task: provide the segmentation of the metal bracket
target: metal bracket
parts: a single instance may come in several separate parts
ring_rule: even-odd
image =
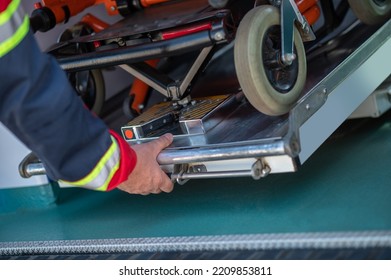
[[[326,101],[328,96],[328,91],[326,87],[320,84],[315,91],[299,100],[298,104],[291,110],[289,117],[289,131],[284,138],[285,146],[287,152],[291,157],[295,157],[301,152],[299,130],[302,125],[314,114],[321,108]]]
[[[189,179],[183,179],[183,174],[187,173],[189,168],[189,165],[187,164],[175,164],[173,168],[173,172],[171,175],[171,180],[172,182],[176,182],[180,185],[184,185],[185,183],[189,181]]]
[[[277,2],[281,2],[280,11],[281,9],[281,36],[282,40],[281,53],[281,58],[282,62],[286,65],[291,65],[296,56],[294,53],[294,24],[296,20],[299,24],[299,29],[304,41],[314,40],[315,36],[307,21],[301,14],[296,5],[294,0],[283,0]]]
[[[265,163],[260,159],[258,159],[253,165],[251,171],[251,176],[254,180],[258,180],[261,178],[263,178],[270,174],[271,170],[271,168]]]

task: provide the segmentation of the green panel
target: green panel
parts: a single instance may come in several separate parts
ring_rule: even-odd
[[[4,189],[0,189],[0,213],[8,213],[18,211],[28,211],[32,209],[44,209],[56,203],[58,186],[55,184],[49,184],[45,185],[31,187],[25,187]]]
[[[156,237],[270,233],[346,231],[391,230],[391,175],[389,171],[391,164],[391,123],[389,115],[377,120],[350,121],[320,148],[296,173],[274,174],[258,181],[241,178],[191,181],[183,186],[177,185],[172,193],[146,196],[129,195],[119,191],[100,193],[86,190],[64,189],[60,191],[56,204],[48,207],[0,214],[0,241],[24,241]]]

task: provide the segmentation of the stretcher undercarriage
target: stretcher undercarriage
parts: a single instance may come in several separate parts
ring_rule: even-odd
[[[389,57],[391,50],[391,22],[389,21],[379,28],[364,26],[358,23],[350,27],[341,37],[319,49],[318,54],[308,58],[308,73],[304,91],[301,98],[289,113],[281,116],[268,116],[259,112],[252,107],[240,91],[234,94],[221,94],[205,97],[192,97],[184,103],[173,101],[154,105],[139,117],[122,126],[123,137],[132,145],[153,139],[167,132],[174,133],[174,143],[158,156],[158,161],[165,172],[169,173],[172,179],[181,184],[191,179],[241,177],[248,176],[257,179],[276,173],[295,172],[337,128],[359,108],[364,108],[368,117],[378,116],[390,107],[390,89],[387,79],[391,72]],[[21,164],[21,174],[26,177],[45,173],[42,163],[27,160]],[[74,67],[80,70],[85,66],[80,64],[93,62],[82,61],[78,64],[59,59],[64,69]],[[132,73],[137,64],[132,64],[133,68],[122,64],[123,69]],[[100,57],[97,61],[105,62],[108,58]],[[203,51],[208,50],[206,46]]]

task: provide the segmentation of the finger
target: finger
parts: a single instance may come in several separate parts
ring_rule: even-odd
[[[163,192],[170,193],[173,189],[174,185],[173,183],[164,172],[162,172],[164,177],[162,178],[164,178],[162,184],[160,188]]]
[[[163,191],[160,189],[156,189],[158,190],[155,190],[151,193],[155,194],[159,194]]]
[[[143,196],[146,196],[152,193],[149,192],[140,192],[142,193],[138,193]]]
[[[153,194],[157,194],[162,192],[160,188],[159,184],[156,184],[156,186],[154,186],[154,188],[150,190],[150,193]]]
[[[173,141],[173,135],[169,133],[168,133],[161,136],[157,139],[151,142],[149,142],[153,145],[157,152],[159,152],[170,145]]]

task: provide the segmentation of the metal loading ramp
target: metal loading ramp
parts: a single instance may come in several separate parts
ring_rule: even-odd
[[[217,96],[198,99],[193,99],[192,103],[183,108],[176,103],[159,104],[126,125],[122,127],[123,136],[131,143],[147,141],[167,132],[175,134],[174,144],[159,155],[158,160],[167,173],[171,173],[173,180],[182,183],[189,179],[238,177],[249,176],[258,179],[272,173],[295,172],[316,150],[387,78],[391,72],[391,65],[385,62],[389,56],[391,48],[390,34],[391,26],[390,21],[373,34],[360,24],[339,39],[345,41],[333,50],[334,55],[320,53],[308,61],[308,77],[305,93],[289,114],[278,117],[267,116],[256,111],[244,98],[242,93],[229,96]],[[384,87],[382,94],[387,96],[388,87]],[[363,31],[370,35],[363,41]]]

